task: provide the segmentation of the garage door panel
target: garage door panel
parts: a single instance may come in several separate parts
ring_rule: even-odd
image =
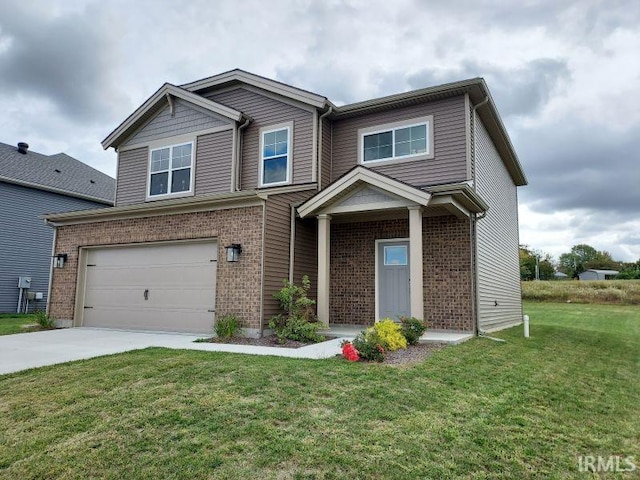
[[[88,252],[87,257],[83,325],[96,327],[210,333],[213,327],[215,304],[217,241],[194,243],[181,243],[93,249]]]

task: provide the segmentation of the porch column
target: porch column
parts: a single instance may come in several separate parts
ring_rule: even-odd
[[[318,222],[318,269],[317,302],[317,313],[319,321],[329,324],[329,295],[330,283],[329,279],[330,271],[330,223],[331,215],[321,214],[317,216]]]
[[[416,318],[422,320],[424,316],[423,268],[424,269],[423,261],[422,210],[420,206],[408,206],[409,214],[410,257],[410,296],[411,316]]]

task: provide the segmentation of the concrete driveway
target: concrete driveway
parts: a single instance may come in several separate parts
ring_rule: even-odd
[[[51,365],[152,347],[213,351],[262,355],[271,355],[295,358],[319,359],[332,357],[340,352],[340,338],[295,349],[259,346],[206,343],[193,343],[195,339],[207,336],[175,333],[140,332],[82,327],[0,336],[0,375],[42,366]]]

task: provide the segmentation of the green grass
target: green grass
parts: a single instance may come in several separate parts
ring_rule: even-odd
[[[566,302],[575,303],[600,304],[640,305],[640,280],[617,280],[595,281],[561,280],[563,281],[528,281],[522,282],[522,294],[524,300],[551,302]]]
[[[528,303],[525,310],[531,317],[531,339],[523,339],[521,326],[492,335],[506,339],[504,344],[481,338],[440,350],[423,363],[406,369],[336,360],[312,361],[215,353],[151,349],[0,376],[0,478],[370,478],[582,478],[578,471],[578,455],[632,455],[640,464],[640,317],[638,307],[601,307]]]
[[[0,314],[0,335],[7,335],[19,333],[24,333],[30,331],[37,330],[37,327],[24,328],[24,325],[36,325],[36,316],[31,314]]]

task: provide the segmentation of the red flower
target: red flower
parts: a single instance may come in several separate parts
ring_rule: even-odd
[[[348,342],[343,345],[342,349],[342,353],[345,358],[350,361],[354,362],[359,360],[359,353],[357,349],[352,345],[354,344],[348,343]]]
[[[377,348],[380,353],[384,353],[384,348],[380,345],[378,345]]]

